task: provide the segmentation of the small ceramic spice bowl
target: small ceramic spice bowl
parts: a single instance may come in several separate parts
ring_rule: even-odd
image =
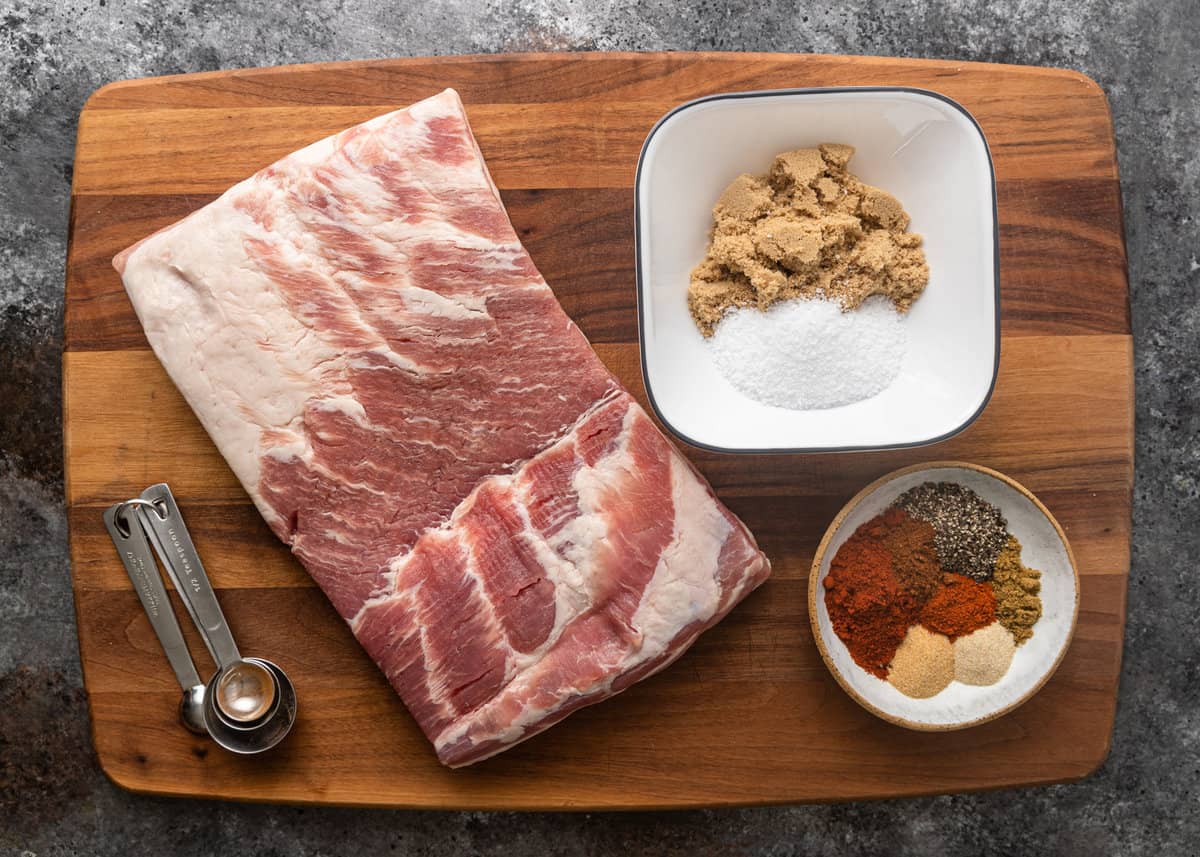
[[[1038,498],[1014,480],[988,468],[961,462],[939,462],[912,466],[890,473],[867,486],[847,503],[829,526],[816,552],[809,583],[809,609],[814,635],[823,659],[842,688],[863,707],[891,723],[921,731],[945,731],[977,725],[999,717],[1030,699],[1048,680],[1062,660],[1074,631],[1078,608],[1079,583],[1074,558],[1063,530]],[[833,628],[826,605],[824,582],[836,553],[861,525],[883,512],[906,491],[927,482],[951,482],[966,487],[1000,510],[1007,522],[1009,532],[1022,543],[1021,563],[1041,572],[1042,615],[1034,626],[1032,637],[1017,648],[1009,669],[997,683],[983,687],[952,681],[943,691],[927,698],[912,698],[859,666]]]

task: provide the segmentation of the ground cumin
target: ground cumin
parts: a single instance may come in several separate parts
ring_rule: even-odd
[[[701,332],[708,337],[729,308],[755,306],[762,311],[784,299],[822,297],[837,301],[846,310],[855,308],[872,295],[886,295],[900,312],[906,312],[928,284],[929,274],[920,235],[908,232],[909,216],[894,196],[860,181],[846,169],[854,149],[847,145],[823,144],[817,149],[801,149],[777,155],[768,175],[741,174],[725,190],[713,210],[714,224],[706,257],[692,272],[688,295],[689,309]]]
[[[996,597],[996,616],[1000,624],[1010,632],[1019,646],[1032,636],[1034,625],[1042,615],[1042,605],[1040,597],[1040,571],[1025,567],[1021,561],[1021,546],[1016,537],[1010,536],[996,561],[995,570],[991,583]]]

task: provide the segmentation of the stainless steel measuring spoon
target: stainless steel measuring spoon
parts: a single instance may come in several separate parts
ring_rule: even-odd
[[[104,522],[183,692],[180,708],[180,718],[185,727],[198,734],[207,734],[204,705],[206,686],[201,680],[187,647],[145,534],[132,509],[126,503],[118,503],[106,509],[103,515]]]
[[[168,486],[161,482],[143,491],[137,506],[137,514],[219,669],[207,683],[205,705],[206,722],[213,737],[229,750],[246,753],[260,752],[279,742],[291,728],[296,716],[295,688],[279,666],[258,658],[243,658],[232,636],[209,580]]]

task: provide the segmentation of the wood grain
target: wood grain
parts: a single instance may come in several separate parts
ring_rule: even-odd
[[[1012,337],[1002,340],[1000,372],[991,403],[979,419],[962,434],[934,447],[856,455],[728,455],[689,449],[692,459],[723,497],[826,494],[849,496],[877,475],[909,462],[971,453],[974,461],[984,457],[1002,471],[1020,470],[1036,492],[1055,487],[1096,490],[1122,478],[1130,451],[1132,353],[1126,336]],[[107,505],[115,497],[131,496],[170,473],[173,489],[193,503],[245,501],[244,491],[150,350],[67,352],[65,364],[78,414],[71,422],[81,441],[72,443],[69,504]],[[613,373],[647,406],[636,343],[597,343],[594,348]],[[1056,418],[1031,420],[1026,415],[1040,411]]]
[[[1123,236],[1120,222],[1107,215],[1119,204],[1113,181],[1060,179],[999,183],[1001,247],[1000,257],[1005,334],[1123,333],[1129,329],[1127,290],[1124,274]],[[627,188],[576,189],[502,190],[504,202],[523,242],[563,305],[593,343],[636,342],[634,260],[628,244],[633,230],[633,193]],[[71,350],[149,347],[123,293],[112,291],[111,245],[115,235],[148,234],[175,221],[215,198],[215,194],[128,196],[102,194],[77,197],[75,241],[68,262],[74,290],[67,297],[72,309],[67,315],[65,335]],[[1045,206],[1068,202],[1069,208],[1048,219]]]
[[[74,178],[75,194],[137,194],[150,183],[157,193],[218,193],[255,171],[298,148],[402,105],[380,101],[358,106],[255,107],[231,112],[226,109],[145,109],[134,111],[96,110],[82,114],[78,138],[88,144],[77,151]],[[655,122],[679,102],[671,96],[656,101],[528,104],[471,103],[471,124],[497,186],[502,189],[632,187],[637,163],[624,154],[638,149]],[[1037,129],[1045,143],[1030,144],[1033,123],[1018,115],[993,122],[987,139],[994,155],[1010,155],[996,170],[999,180],[1055,179],[1065,149],[1091,165],[1079,178],[1104,178],[1101,127],[1080,120],[1076,111],[1038,116]],[[188,154],[200,147],[207,152],[203,161],[197,162]],[[551,140],[555,158],[540,157]],[[986,108],[977,117],[982,124],[993,118]]]
[[[111,84],[92,95],[80,119],[67,268],[64,375],[67,496],[80,645],[99,761],[116,783],[141,791],[247,799],[414,807],[541,808],[643,808],[854,799],[1062,781],[1087,775],[1107,754],[1116,699],[1129,559],[1133,381],[1124,244],[1111,124],[1103,95],[1093,82],[1073,72],[962,63],[762,54],[589,54],[430,58],[223,72]],[[638,362],[632,239],[632,182],[640,143],[658,116],[681,101],[719,91],[835,84],[916,86],[937,90],[963,103],[978,119],[991,145],[997,175],[1002,283],[1002,360],[995,396],[979,420],[959,437],[925,449],[849,455],[731,456],[685,450],[731,508],[753,529],[774,565],[772,579],[667,671],[495,759],[463,771],[443,770],[395,695],[288,551],[272,536],[149,350],[109,260],[121,248],[207,203],[229,185],[281,155],[333,131],[452,85],[459,90],[517,230],[563,304],[624,383],[645,403]],[[1080,566],[1081,606],[1076,637],[1059,671],[1034,699],[1010,715],[959,734],[916,734],[884,723],[859,708],[830,678],[811,639],[805,595],[813,550],[840,505],[869,481],[901,465],[943,458],[971,460],[1010,474],[1036,492],[1065,527]],[[302,712],[294,734],[267,758],[236,759],[175,724],[178,691],[99,520],[102,507],[159,480],[172,482],[243,649],[279,660],[298,684]],[[210,667],[189,630],[199,662]]]

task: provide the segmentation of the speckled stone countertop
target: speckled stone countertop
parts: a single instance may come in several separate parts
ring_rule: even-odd
[[[0,0],[0,514],[0,854],[547,854],[767,854],[1194,853],[1200,840],[1200,643],[1200,590],[1194,582],[1200,544],[1200,41],[1196,37],[1196,0],[991,0],[698,3],[692,6],[623,0],[434,0],[412,4],[370,0],[318,0],[307,4],[178,0]],[[89,92],[112,80],[210,69],[402,55],[560,49],[618,50],[707,49],[899,55],[1071,67],[1098,79],[1112,102],[1123,181],[1137,370],[1137,445],[1133,556],[1124,665],[1112,755],[1099,772],[1082,783],[1056,787],[865,804],[678,813],[554,815],[321,810],[146,798],[125,793],[107,782],[92,756],[76,646],[62,491],[59,385],[65,243],[76,117]]]

